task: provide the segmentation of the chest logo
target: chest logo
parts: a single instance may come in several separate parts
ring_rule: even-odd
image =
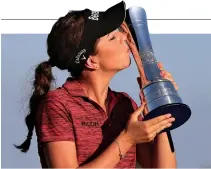
[[[94,127],[99,127],[99,123],[97,122],[81,122],[82,127],[83,126]]]

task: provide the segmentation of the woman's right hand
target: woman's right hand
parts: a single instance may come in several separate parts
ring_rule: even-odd
[[[142,104],[136,111],[132,113],[130,118],[125,129],[125,132],[132,144],[136,144],[149,142],[152,141],[157,134],[164,129],[170,127],[175,119],[172,116],[171,118],[171,114],[162,115],[152,119],[144,121],[138,121],[138,117],[144,109],[144,108],[146,104],[144,103],[142,103]]]

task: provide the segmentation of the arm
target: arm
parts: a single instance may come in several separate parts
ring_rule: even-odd
[[[161,167],[165,168],[167,167],[176,168],[176,156],[175,152],[172,152],[170,147],[168,137],[166,132],[164,132],[160,134],[155,138],[155,141],[153,147],[153,158],[152,165],[155,167]],[[178,86],[174,80],[172,76],[168,71],[164,70],[163,66],[161,62],[159,62],[158,65],[161,71],[161,75],[162,77],[171,81],[174,86],[176,90],[178,90]]]
[[[172,152],[170,147],[168,139],[167,134],[168,133],[164,132],[155,137],[155,138],[153,146],[153,153],[152,166],[155,168],[176,168],[176,157],[175,152]]]
[[[57,142],[51,142],[46,144],[45,146],[44,153],[47,160],[48,167],[55,168],[113,168],[120,160],[119,153],[119,149],[116,143],[114,142],[100,155],[92,161],[88,163],[81,166],[78,165],[76,151],[75,143],[70,141],[61,141]],[[123,153],[124,154],[129,150],[132,145],[129,141],[127,136],[126,135],[123,131],[116,139],[118,142]]]
[[[137,161],[141,167],[146,168],[163,168],[167,167],[172,168],[176,168],[176,158],[175,151],[173,154],[171,151],[167,135],[165,132],[160,134],[155,137],[154,141],[149,142],[145,143],[137,144],[136,147],[136,155]],[[138,107],[136,103],[133,99],[131,99],[134,110],[136,110]],[[140,115],[138,119],[140,121],[144,120],[142,119],[144,118]]]
[[[156,136],[153,144],[145,144],[137,145],[137,159],[139,163],[141,166],[149,168],[149,167],[160,168],[167,168],[165,167],[172,168],[176,168],[176,155],[174,151],[172,154],[166,131]],[[167,79],[171,81],[174,85],[175,89],[178,90],[178,86],[170,73],[164,70],[162,63],[160,63],[159,61],[158,66],[162,72],[161,75],[162,77]],[[140,86],[141,86],[141,82],[138,81]]]
[[[137,160],[141,167],[146,168],[176,168],[176,156],[174,151],[172,154],[170,147],[167,135],[165,132],[160,134],[155,137],[154,142],[141,144],[137,144]]]
[[[140,143],[142,144],[137,144],[136,147],[136,158],[138,163],[141,167],[142,168],[151,168],[152,151],[152,147],[151,143]]]

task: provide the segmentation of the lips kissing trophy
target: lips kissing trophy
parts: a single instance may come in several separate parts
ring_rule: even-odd
[[[167,132],[168,137],[172,152],[174,149],[170,131],[182,125],[190,118],[191,114],[191,110],[188,105],[184,104],[181,99],[173,85],[171,81],[165,79],[160,75],[160,71],[161,71],[157,65],[157,61],[155,57],[150,38],[150,35],[148,29],[147,18],[146,13],[144,9],[140,7],[131,7],[126,10],[126,17],[122,27],[124,30],[122,31],[128,30],[125,32],[129,33],[130,41],[134,45],[129,44],[138,69],[140,75],[141,85],[139,82],[141,93],[140,91],[141,100],[143,100],[147,103],[143,112],[144,116],[144,120],[148,120],[158,116],[166,114],[170,112],[175,119],[172,126],[165,129],[160,132]]]

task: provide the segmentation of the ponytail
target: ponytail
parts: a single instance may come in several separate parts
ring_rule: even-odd
[[[19,149],[23,152],[27,152],[29,149],[31,143],[31,139],[33,135],[33,131],[35,126],[36,114],[37,109],[39,105],[40,101],[45,94],[50,90],[51,84],[51,83],[54,79],[52,72],[52,67],[49,61],[45,61],[45,62],[40,63],[35,70],[35,79],[33,84],[33,88],[34,90],[32,95],[29,101],[29,114],[26,116],[25,121],[26,125],[28,129],[28,132],[26,140],[20,145],[13,145],[18,149]]]

